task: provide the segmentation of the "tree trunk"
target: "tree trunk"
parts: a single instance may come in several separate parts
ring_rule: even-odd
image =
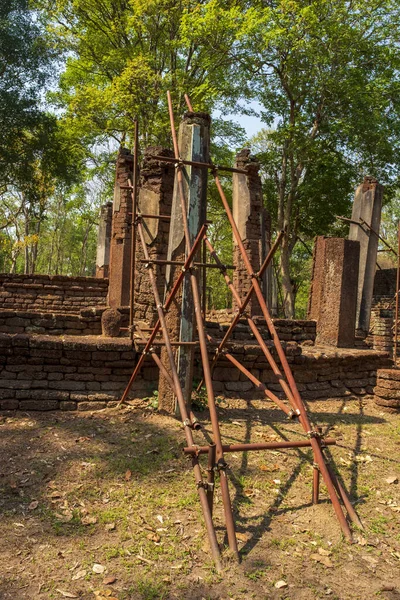
[[[293,319],[295,315],[294,297],[290,274],[290,256],[289,241],[286,233],[281,246],[280,269],[282,284],[283,300],[284,318]]]

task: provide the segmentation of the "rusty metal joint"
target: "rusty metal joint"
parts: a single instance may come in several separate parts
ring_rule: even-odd
[[[314,439],[319,439],[321,438],[321,434],[319,431],[315,430],[311,430],[307,432],[307,436],[309,439],[316,438]]]
[[[183,422],[183,426],[186,427],[192,428],[192,424],[190,420],[191,419],[185,419]]]
[[[299,417],[300,415],[300,411],[297,409],[293,410],[293,409],[289,411],[287,416],[288,420],[292,420]]]
[[[216,467],[218,471],[226,471],[228,467],[228,465],[224,459],[222,458],[217,461]]]

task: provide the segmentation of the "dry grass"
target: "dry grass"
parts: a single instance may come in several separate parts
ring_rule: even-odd
[[[156,414],[138,402],[136,408],[87,414],[68,413],[20,413],[0,416],[0,509],[2,516],[0,598],[17,600],[74,597],[85,599],[236,599],[339,599],[400,598],[400,574],[399,485],[385,481],[391,476],[399,476],[400,416],[382,413],[371,401],[331,401],[314,402],[310,408],[315,421],[339,442],[330,452],[366,528],[364,533],[355,532],[358,543],[350,545],[343,540],[323,485],[320,505],[311,506],[312,455],[306,450],[229,455],[231,487],[242,561],[238,566],[231,561],[226,546],[220,497],[217,490],[215,513],[218,537],[224,549],[225,572],[217,574],[212,566],[190,464],[180,451],[185,439],[179,422]],[[301,438],[300,426],[283,419],[280,413],[261,401],[250,404],[237,400],[219,404],[224,441],[269,441]],[[208,422],[203,432],[196,435],[200,444],[211,435]],[[104,573],[93,573],[94,563],[104,567]],[[274,585],[281,579],[288,585],[278,590]],[[113,577],[114,583],[103,583]]]

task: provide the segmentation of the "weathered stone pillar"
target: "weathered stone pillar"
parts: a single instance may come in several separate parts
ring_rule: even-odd
[[[189,112],[184,115],[180,125],[178,140],[181,159],[203,162],[209,162],[209,139],[210,117],[205,113],[193,113]],[[186,202],[191,242],[193,242],[206,218],[207,170],[186,166],[183,170]],[[171,340],[193,341],[194,335],[194,308],[189,273],[184,282],[182,289],[177,295],[167,314],[167,323],[171,336]],[[168,252],[168,260],[179,261],[185,261],[185,243],[180,198],[176,180],[175,182],[172,205]],[[193,383],[193,371],[194,349],[188,346],[177,349],[177,365],[185,400],[189,405],[191,396]],[[176,412],[176,401],[168,383],[160,374],[159,389],[159,408],[169,412]],[[166,276],[166,295],[171,290],[174,282],[181,271],[181,267],[167,267]],[[162,361],[169,371],[169,365],[165,350],[162,351]]]
[[[107,278],[109,274],[110,246],[113,206],[112,202],[108,202],[101,207],[98,234],[96,261],[96,277],[101,278]]]
[[[316,241],[314,249],[313,269],[309,305],[308,319],[317,320],[317,332],[316,343],[329,345],[337,347],[353,347],[355,340],[355,332],[359,254],[359,243],[341,238],[327,238],[320,235]]]
[[[239,230],[240,235],[255,273],[260,269],[260,248],[262,236],[262,190],[261,179],[259,175],[259,164],[250,155],[250,149],[244,149],[236,155],[235,168],[248,170],[248,175],[233,173],[233,194],[232,198],[233,216]],[[233,237],[233,263],[236,268],[233,274],[233,282],[241,298],[245,297],[251,286],[252,281],[245,266],[237,244]],[[262,314],[258,301],[254,295],[248,306],[249,313],[253,316]]]
[[[361,227],[355,223],[350,225],[349,239],[360,242],[360,259],[358,281],[357,314],[357,322],[356,327],[359,332],[367,336],[369,328],[375,274],[378,248],[378,237],[365,226]],[[364,221],[378,234],[380,227],[383,191],[383,187],[373,177],[365,177],[363,182],[356,190],[352,214],[352,220],[359,222]]]
[[[133,157],[127,149],[121,148],[117,158],[113,208],[112,231],[110,249],[109,288],[108,303],[111,308],[116,308],[124,306],[129,306],[130,298],[131,252],[131,223],[132,203],[131,190],[122,188],[129,185],[128,179],[132,182],[133,174]]]
[[[160,161],[155,159],[155,155],[171,157],[174,153],[159,146],[146,148],[140,171],[140,184],[138,198],[138,213],[152,215],[161,215],[170,216],[171,210],[175,169],[173,164]],[[145,320],[152,326],[157,318],[155,304],[148,273],[141,261],[144,257],[142,247],[137,235],[136,245],[135,291],[134,314],[134,320]],[[148,252],[152,260],[167,260],[167,255],[170,224],[169,220],[144,218],[143,223]],[[157,276],[157,284],[160,297],[163,298],[165,286],[165,275],[166,269],[165,265],[156,265],[155,269]]]

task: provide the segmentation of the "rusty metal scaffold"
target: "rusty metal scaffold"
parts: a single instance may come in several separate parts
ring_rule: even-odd
[[[187,211],[183,180],[183,170],[186,163],[181,160],[175,128],[171,96],[168,91],[168,106],[175,159],[176,181],[182,214],[186,251],[184,264],[167,298],[162,302],[158,291],[155,270],[155,261],[151,261],[146,244],[143,223],[143,215],[135,214],[135,226],[138,239],[141,245],[159,318],[146,339],[144,330],[139,330],[138,337],[144,347],[119,404],[124,402],[147,356],[151,356],[171,387],[177,399],[186,439],[184,453],[191,458],[194,475],[209,540],[211,552],[217,569],[222,570],[221,556],[213,521],[213,503],[215,475],[219,477],[229,548],[235,557],[239,559],[234,519],[229,491],[225,454],[230,452],[307,447],[312,448],[314,460],[312,501],[318,503],[319,496],[320,474],[325,484],[343,533],[348,540],[352,540],[352,534],[342,506],[346,508],[348,517],[358,528],[363,528],[344,488],[329,465],[324,453],[325,448],[336,443],[334,439],[324,439],[320,429],[312,426],[264,298],[260,283],[261,277],[270,263],[281,242],[284,232],[280,233],[258,272],[254,272],[234,219],[218,175],[219,170],[235,172],[232,168],[219,167],[208,163],[195,164],[211,171],[224,208],[250,279],[251,287],[245,298],[241,298],[228,275],[227,268],[219,258],[207,235],[207,222],[203,223],[191,245],[187,216]],[[212,371],[221,355],[239,369],[266,397],[272,401],[291,419],[298,419],[305,435],[301,440],[269,443],[225,445],[222,441],[212,381]],[[257,298],[281,366],[278,365],[255,322],[249,316],[246,320],[286,397],[287,403],[272,392],[236,359],[227,347],[231,335],[254,294]],[[222,341],[217,341],[205,332],[205,312],[201,302],[199,282],[195,272],[196,259],[200,254],[202,245],[206,247],[236,301],[238,310]],[[173,346],[186,343],[197,344],[200,350],[208,407],[212,429],[212,442],[207,446],[196,446],[193,436],[193,429],[199,429],[199,423],[185,402],[173,352]],[[185,278],[189,277],[193,296],[198,341],[194,342],[171,342],[165,316]],[[156,352],[156,347],[161,341],[155,338],[162,331],[162,344],[166,349],[170,370],[169,374]],[[207,478],[204,479],[200,465],[200,457],[207,453]],[[216,347],[215,353],[210,365],[208,353],[210,347]],[[185,95],[189,113],[193,111],[189,98]],[[203,250],[203,264],[208,265]],[[159,160],[171,160],[161,156]]]

